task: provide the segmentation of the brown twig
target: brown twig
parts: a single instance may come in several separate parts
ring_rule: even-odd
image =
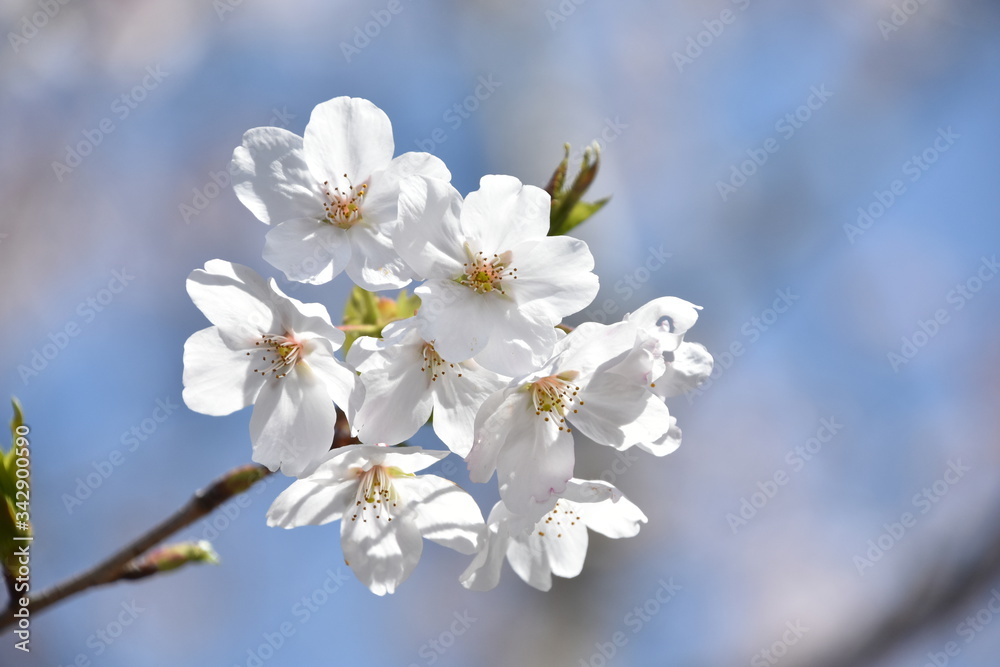
[[[122,579],[129,570],[129,563],[175,533],[210,513],[229,499],[245,491],[255,483],[271,474],[267,468],[254,464],[248,464],[231,470],[207,487],[195,493],[189,501],[172,515],[108,558],[87,570],[30,597],[29,610],[37,613],[73,595],[88,589]],[[12,604],[0,618],[0,628],[10,625],[14,620]]]

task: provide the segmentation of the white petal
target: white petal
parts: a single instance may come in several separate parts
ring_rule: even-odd
[[[609,500],[588,504],[584,503],[574,504],[574,508],[588,528],[611,538],[627,538],[638,534],[642,524],[647,522],[647,516],[633,503],[622,495],[617,501]]]
[[[415,473],[447,457],[451,453],[443,450],[428,450],[413,446],[405,447],[368,447],[369,450],[377,449],[382,451],[381,459],[383,465],[398,468],[405,473]]]
[[[276,498],[267,513],[267,522],[269,526],[292,528],[305,525],[320,525],[340,519],[348,507],[353,505],[358,485],[357,478],[345,479],[329,482],[317,482],[308,478],[295,481]]]
[[[345,172],[357,187],[375,172],[385,168],[391,160],[394,149],[391,124],[385,113],[368,100],[357,98],[339,97],[317,105],[313,110],[304,132],[304,152],[311,171],[318,176],[321,182],[340,183]]]
[[[253,460],[273,470],[280,468],[285,475],[303,476],[322,459],[331,446],[334,438],[336,419],[336,410],[325,385],[307,366],[300,364],[284,378],[268,377],[256,401],[250,424],[254,452]]]
[[[346,269],[348,275],[354,283],[370,291],[402,288],[411,282],[411,269],[402,259],[393,246],[391,239],[373,226],[360,224],[347,231],[351,246],[351,256]]]
[[[264,279],[249,267],[221,260],[212,260],[206,263],[205,268],[192,271],[187,280],[187,290],[193,302],[219,330],[220,336],[233,349],[245,349],[250,346],[264,333],[272,331],[276,325],[276,319],[271,306],[273,295]]]
[[[599,373],[581,392],[579,412],[569,416],[573,426],[597,443],[622,448],[642,442],[654,441],[666,433],[670,425],[670,412],[660,399],[643,387],[612,373]]]
[[[537,312],[545,312],[549,325],[555,325],[564,318],[581,310],[590,304],[598,293],[599,283],[597,275],[593,273],[594,259],[586,243],[581,240],[565,236],[557,236],[533,240],[516,245],[512,250],[512,265],[518,269],[517,280],[512,282],[511,293],[520,306],[531,304]]]
[[[253,359],[247,356],[245,350],[232,350],[220,336],[218,327],[210,327],[192,334],[184,344],[183,396],[184,402],[190,409],[200,413],[215,416],[228,415],[253,403],[264,380],[252,372]]]
[[[328,282],[345,268],[351,258],[351,245],[344,230],[315,218],[299,218],[282,222],[266,234],[263,258],[273,266],[282,271],[289,280],[314,284],[322,284]]]
[[[662,352],[674,351],[681,342],[685,333],[696,323],[700,307],[677,297],[661,297],[645,304],[624,318],[654,336],[660,343]]]
[[[713,369],[714,360],[712,356],[703,345],[696,343],[682,342],[673,353],[673,359],[667,363],[664,373],[655,380],[653,391],[658,395],[665,398],[676,396],[696,388],[708,379]]]
[[[507,558],[512,568],[521,579],[536,589],[543,591],[550,590],[552,583],[551,576],[552,572],[547,555],[544,550],[536,543],[530,543],[531,535],[512,537],[507,546]]]
[[[341,544],[346,563],[351,567],[358,579],[377,595],[393,594],[397,586],[409,576],[419,561],[423,546],[421,535],[414,522],[403,516],[390,522],[384,518],[377,520],[372,518],[365,520],[359,515],[356,520],[346,515],[341,522]]]
[[[431,389],[434,400],[434,413],[433,430],[450,450],[463,457],[467,456],[472,447],[476,415],[485,400],[491,395],[507,385],[509,378],[497,374],[482,367],[474,361],[460,363],[449,369],[433,383]]]
[[[421,306],[417,315],[423,338],[434,343],[436,351],[443,357],[453,362],[464,361],[481,352],[489,340],[491,326],[504,316],[496,304],[486,303],[494,298],[504,298],[498,294],[479,294],[464,286],[449,280],[429,280],[413,291],[421,298]]]
[[[354,403],[360,404],[364,397],[364,387],[360,385],[356,373],[335,357],[333,351],[333,346],[329,340],[318,338],[309,340],[305,343],[306,353],[305,359],[298,366],[304,365],[311,369],[319,380],[323,382],[332,401],[347,412]]]
[[[529,396],[514,387],[503,391],[499,391],[487,398],[477,414],[474,429],[474,445],[466,458],[471,480],[477,483],[486,483],[496,470],[497,460],[507,440],[509,425],[528,414],[528,409],[531,404]]]
[[[270,224],[301,217],[322,217],[324,213],[317,178],[309,171],[302,147],[302,138],[281,128],[271,127],[258,127],[244,133],[242,145],[235,149],[230,167],[233,189],[240,201],[262,222]]]
[[[463,247],[464,239],[459,222],[462,198],[458,191],[449,183],[440,180],[417,177],[404,180],[400,186],[399,209],[400,226],[394,233],[394,243],[399,253],[416,274],[423,278],[434,278],[449,279],[461,274],[467,258]]]
[[[576,577],[582,571],[588,546],[587,526],[578,519],[575,504],[564,501],[558,503],[555,509],[546,518],[551,517],[551,521],[541,520],[528,539],[528,548],[541,550],[547,556],[550,569],[554,575],[566,578]]]
[[[482,591],[492,590],[499,582],[502,567],[506,554],[509,541],[508,526],[506,521],[494,521],[494,515],[497,507],[503,507],[502,503],[498,502],[490,516],[490,522],[487,526],[485,539],[474,559],[460,577],[460,581],[463,586],[471,590]]]
[[[480,246],[472,249],[491,255],[495,252],[503,252],[526,240],[544,238],[548,234],[550,211],[550,197],[543,189],[523,184],[513,176],[488,175],[481,178],[480,189],[468,195],[462,208],[461,223],[466,237],[477,239]]]
[[[559,430],[554,417],[545,422],[545,413],[536,416],[532,410],[524,413],[512,423],[505,425],[509,430],[505,444],[497,459],[497,471],[500,495],[507,507],[514,513],[526,513],[534,503],[541,503],[563,491],[568,480],[572,477],[575,459],[572,435],[566,430]]]
[[[360,408],[351,418],[351,424],[361,440],[368,443],[399,443],[413,436],[430,416],[433,403],[427,375],[421,368],[423,361],[421,354],[423,342],[414,330],[406,339],[388,345],[369,337],[359,338],[351,348],[348,359],[361,374],[360,379],[365,388],[365,399]],[[420,341],[417,345],[409,340],[415,336]]]
[[[372,174],[367,192],[363,199],[362,208],[362,217],[368,222],[379,226],[397,221],[399,217],[397,204],[399,199],[401,182],[414,176],[425,176],[446,182],[450,181],[451,175],[443,161],[431,154],[422,152],[408,152],[393,159],[384,170]]]
[[[395,479],[393,483],[401,498],[405,499],[407,511],[423,537],[467,555],[476,552],[483,540],[485,528],[481,511],[472,496],[449,480],[433,475],[422,475],[416,477]]]
[[[560,370],[576,370],[584,378],[589,377],[602,366],[612,367],[624,360],[634,346],[636,339],[636,331],[633,325],[625,322],[608,325],[591,322],[586,322],[578,326],[574,331],[567,335],[555,346],[553,354],[559,357],[557,364]]]
[[[648,442],[638,442],[636,446],[641,449],[658,457],[667,455],[677,450],[681,444],[682,434],[681,429],[676,426],[676,417],[670,416],[670,428],[666,433],[655,440]]]
[[[553,349],[559,338],[559,332],[546,322],[524,316],[528,308],[519,308],[511,306],[501,313],[493,311],[497,316],[488,320],[489,340],[481,351],[475,355],[475,360],[486,368],[508,376],[517,376],[526,374],[540,367],[551,355]]]

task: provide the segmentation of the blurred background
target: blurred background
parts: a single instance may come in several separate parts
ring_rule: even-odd
[[[682,449],[663,459],[581,445],[577,476],[611,480],[645,511],[650,521],[634,539],[614,541],[593,534],[585,572],[540,594],[506,568],[496,591],[470,594],[456,580],[469,559],[428,543],[416,573],[392,597],[374,597],[343,566],[337,525],[282,532],[265,526],[264,511],[288,481],[273,478],[178,537],[212,540],[223,562],[91,591],[33,618],[30,656],[14,650],[9,630],[0,642],[2,665],[418,665],[812,665],[843,652],[923,586],[944,582],[1000,529],[998,330],[1000,91],[1000,8],[976,0],[670,1],[551,0],[534,3],[395,0],[262,2],[254,0],[7,0],[0,7],[5,42],[0,49],[0,275],[3,299],[0,393],[21,397],[32,432],[33,586],[42,589],[99,560],[180,506],[194,490],[249,458],[248,411],[217,419],[190,412],[181,402],[182,345],[207,323],[183,290],[187,273],[216,257],[250,265],[304,299],[340,312],[350,285],[345,275],[323,287],[289,286],[260,257],[265,229],[234,197],[225,174],[233,149],[251,126],[277,125],[301,134],[313,105],[339,95],[366,97],[388,112],[398,151],[428,150],[445,159],[461,192],[475,190],[483,174],[504,173],[543,186],[570,141],[575,153],[595,140],[602,146],[602,171],[590,194],[614,198],[578,232],[595,253],[602,293],[576,320],[614,321],[656,296],[675,294],[705,307],[691,335],[715,354],[717,370],[701,391],[670,402],[684,432]],[[987,576],[932,622],[902,636],[872,665],[994,666],[1000,651],[1000,578]],[[463,463],[452,457],[437,472],[468,487]],[[472,490],[487,511],[497,495],[493,484]],[[413,442],[440,448],[429,432]]]

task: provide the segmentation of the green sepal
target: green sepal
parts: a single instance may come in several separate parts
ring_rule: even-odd
[[[570,150],[569,144],[564,144],[565,156],[554,172],[546,188],[552,199],[549,236],[566,234],[600,210],[610,200],[610,196],[593,202],[586,202],[581,200],[593,182],[599,169],[600,153],[599,145],[595,143],[584,150],[579,171],[568,190],[565,186]]]

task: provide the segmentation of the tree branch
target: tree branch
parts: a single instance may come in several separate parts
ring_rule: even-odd
[[[89,569],[30,597],[29,610],[35,614],[73,595],[93,587],[117,581],[125,577],[133,560],[175,533],[210,513],[229,499],[247,490],[255,483],[271,474],[266,467],[254,464],[248,464],[236,468],[223,475],[207,487],[195,493],[189,501],[172,515],[108,558]],[[14,620],[13,600],[0,619],[0,628],[10,625]]]
[[[820,660],[811,659],[806,663],[811,667],[855,667],[871,664],[908,639],[948,618],[956,611],[968,605],[1000,577],[1000,531],[996,530],[998,511],[990,514],[980,534],[991,535],[965,562],[950,568],[939,562],[932,564],[922,575],[909,592],[903,596],[884,618],[858,637],[851,640],[837,642],[830,655]]]

